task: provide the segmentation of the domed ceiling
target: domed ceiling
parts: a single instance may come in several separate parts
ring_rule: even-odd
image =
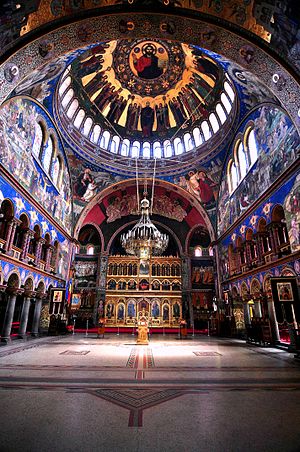
[[[67,140],[81,145],[86,142],[85,152],[99,163],[115,154],[119,155],[118,166],[128,166],[128,159],[163,159],[166,166],[168,160],[178,158],[181,163],[191,159],[190,151],[194,151],[194,156],[199,155],[204,156],[216,141],[216,135],[226,134],[234,117],[236,98],[233,85],[223,67],[210,55],[200,48],[166,40],[125,39],[101,43],[88,49],[71,63],[61,78],[58,90],[57,103],[58,120],[65,131]]]

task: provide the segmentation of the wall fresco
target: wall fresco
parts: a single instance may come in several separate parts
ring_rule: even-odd
[[[71,222],[72,214],[70,183],[67,162],[64,156],[62,146],[55,132],[53,131],[57,139],[58,147],[58,153],[64,161],[64,169],[62,176],[61,184],[59,189],[53,184],[53,176],[50,171],[46,172],[37,156],[43,144],[41,134],[38,134],[38,121],[42,118],[49,129],[54,127],[52,123],[40,107],[28,99],[17,98],[11,100],[2,107],[0,111],[0,153],[1,163],[6,170],[13,174],[16,179],[53,217],[56,221],[70,233],[72,225]],[[36,152],[34,157],[34,148]]]
[[[30,222],[29,226],[32,231],[35,225],[40,225],[43,237],[46,233],[50,234],[52,245],[56,240],[60,243],[58,259],[58,269],[57,276],[60,278],[67,279],[70,258],[70,254],[69,250],[71,245],[68,239],[67,239],[41,214],[23,197],[12,187],[9,184],[4,178],[0,176],[0,205],[4,199],[9,199],[13,202],[15,210],[15,217],[19,218],[22,213],[26,213]]]
[[[296,252],[300,250],[300,175],[294,175],[270,197],[266,200],[240,224],[234,229],[234,231],[223,240],[219,247],[220,253],[220,257],[221,273],[224,281],[229,277],[228,256],[228,247],[230,244],[235,245],[239,236],[244,241],[246,236],[246,232],[249,227],[256,234],[259,221],[263,217],[268,225],[271,221],[273,208],[277,205],[283,205],[287,228],[292,252]],[[300,268],[297,267],[297,272],[300,273]]]
[[[25,281],[30,277],[33,281],[33,288],[36,289],[41,281],[42,283],[43,281],[46,291],[50,286],[55,287],[63,287],[64,283],[61,282],[49,277],[45,277],[38,273],[24,268],[20,266],[10,263],[0,259],[0,273],[3,279],[2,283],[8,279],[11,273],[16,273],[20,276],[21,285],[24,285]]]
[[[218,232],[220,236],[231,224],[235,222],[244,210],[249,208],[258,197],[295,161],[299,154],[300,148],[300,141],[299,136],[294,126],[289,118],[280,110],[274,106],[265,106],[258,109],[248,117],[248,121],[241,126],[239,132],[245,131],[249,125],[254,125],[254,128],[258,153],[258,158],[234,192],[230,196],[226,172],[227,163],[224,168],[223,179],[220,186],[218,205]],[[233,155],[231,151],[228,160]]]
[[[71,174],[73,190],[73,209],[74,219],[76,222],[83,209],[94,196],[105,188],[114,183],[121,181],[123,177],[112,174],[99,168],[94,168],[85,164],[86,163],[78,158],[70,151],[68,158]]]

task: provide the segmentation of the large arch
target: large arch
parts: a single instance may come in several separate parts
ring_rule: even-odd
[[[199,201],[191,195],[185,190],[178,186],[166,181],[160,180],[155,181],[155,188],[160,187],[166,188],[168,191],[173,192],[179,195],[188,202],[191,206],[195,208],[199,216],[202,220],[201,224],[206,226],[209,232],[209,233],[213,242],[216,238],[215,232],[211,221],[205,209],[201,205]],[[125,190],[126,188],[134,186],[136,184],[136,180],[132,179],[127,179],[124,181],[119,182],[108,187],[95,196],[89,204],[85,207],[81,213],[74,230],[74,236],[77,240],[81,227],[85,224],[85,220],[89,214],[96,205],[101,203],[104,199],[112,195],[118,190]],[[141,187],[144,181],[140,181],[140,185]],[[149,180],[149,184],[152,182]]]

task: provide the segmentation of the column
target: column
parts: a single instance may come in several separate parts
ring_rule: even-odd
[[[46,251],[45,266],[45,271],[49,271],[50,269],[50,265],[53,251],[54,247],[52,245],[48,245],[48,247]]]
[[[264,252],[263,243],[263,237],[261,233],[258,233],[257,236],[257,250],[258,264],[261,265],[264,263],[263,256]]]
[[[250,241],[246,241],[245,244],[245,262],[248,270],[249,268],[250,270],[252,261],[251,252],[251,243]]]
[[[190,261],[189,257],[186,255],[182,255],[181,258],[181,270],[182,292],[182,300],[185,304],[185,310],[187,310],[189,319],[185,319],[189,321],[191,326],[193,326],[194,319],[193,312],[193,308],[191,300],[191,280]]]
[[[42,244],[44,240],[41,238],[40,237],[37,241],[35,252],[35,257],[34,261],[36,265],[38,265],[40,260],[42,248]]]
[[[24,295],[24,297],[21,315],[20,324],[18,333],[21,338],[22,336],[22,338],[26,336],[26,331],[27,327],[29,310],[30,306],[30,302],[32,294],[33,293],[27,292]]]
[[[42,297],[38,298],[35,298],[35,306],[33,319],[32,330],[31,335],[34,337],[38,337],[39,329],[39,325],[41,312],[42,304]]]
[[[16,299],[18,292],[17,290],[11,290],[8,294],[8,300],[7,305],[4,322],[2,332],[2,336],[1,341],[6,343],[9,341],[11,332],[13,318],[14,314]]]
[[[277,321],[276,316],[274,304],[272,297],[268,297],[268,312],[270,320],[273,338],[275,343],[279,343],[280,341],[279,330]]]
[[[20,256],[20,260],[27,261],[27,255],[29,247],[30,241],[33,235],[33,232],[29,230],[24,234],[24,235],[22,247],[22,251]]]
[[[5,240],[6,240],[4,247],[5,252],[9,252],[10,250],[11,239],[13,231],[14,221],[15,220],[12,220],[8,222],[8,223]]]
[[[94,307],[93,318],[95,324],[97,324],[100,312],[100,311],[104,313],[104,307],[106,296],[106,282],[108,263],[108,254],[102,254],[99,258],[99,264],[98,268],[99,268],[97,285],[96,294],[96,299]]]

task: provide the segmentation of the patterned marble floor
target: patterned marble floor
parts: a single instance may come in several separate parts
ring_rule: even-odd
[[[278,349],[252,346],[236,340],[200,337],[181,340],[174,336],[153,336],[148,346],[136,345],[134,335],[107,335],[102,340],[93,336],[71,335],[58,338],[42,338],[0,347],[0,400],[1,412],[0,435],[0,452],[29,451],[179,451],[300,451],[300,364],[294,360],[293,355]]]

